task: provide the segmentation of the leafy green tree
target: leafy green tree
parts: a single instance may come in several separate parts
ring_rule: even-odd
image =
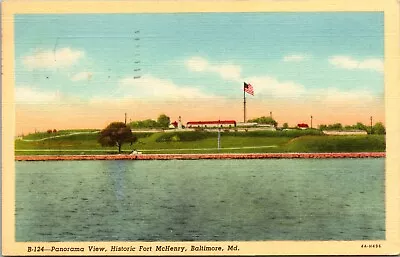
[[[319,127],[320,130],[325,130],[329,127],[328,126],[324,124],[320,124]]]
[[[168,128],[170,124],[170,117],[164,114],[160,114],[157,120],[148,119],[144,120],[136,121],[131,122],[129,125],[131,128]]]
[[[168,115],[163,114],[159,115],[159,116],[157,120],[157,124],[158,122],[159,127],[164,128],[168,128],[170,124],[170,117],[166,116]]]
[[[360,122],[357,122],[353,127],[354,129],[367,131],[368,130],[367,126]]]
[[[270,117],[263,116],[258,118],[248,120],[248,122],[255,122],[259,124],[269,124],[275,126],[279,125],[278,124],[272,117]]]
[[[379,122],[377,123],[373,126],[372,131],[375,134],[385,134],[386,132],[385,128],[383,124],[384,123]]]
[[[334,124],[328,125],[328,129],[333,130],[342,130],[343,128],[342,124],[340,123],[336,123]]]
[[[284,122],[286,123],[283,123],[282,127],[283,129],[287,129],[288,127],[288,123]]]
[[[118,148],[118,152],[121,153],[121,148],[124,143],[131,143],[136,142],[137,138],[133,135],[131,129],[125,123],[121,122],[111,122],[106,128],[101,131],[99,136],[98,141],[102,146],[117,146]]]
[[[157,128],[158,126],[158,125],[157,121],[149,119],[145,119],[147,120],[138,121],[134,121],[129,124],[130,127],[133,128]]]
[[[150,119],[146,119],[148,120],[143,120],[142,123],[142,127],[149,128],[157,128],[158,126],[158,125],[157,121]]]

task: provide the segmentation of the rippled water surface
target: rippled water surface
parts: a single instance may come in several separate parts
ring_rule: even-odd
[[[51,162],[16,162],[16,241],[204,241],[227,240],[348,240],[385,239],[384,180],[384,159],[336,159],[314,160],[303,159],[289,160],[199,160],[139,161],[73,161]]]

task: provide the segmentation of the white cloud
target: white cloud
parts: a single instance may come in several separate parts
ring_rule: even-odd
[[[340,68],[352,70],[358,69],[361,70],[371,70],[383,73],[384,69],[384,65],[383,60],[379,59],[369,59],[361,60],[361,61],[353,59],[352,57],[346,56],[334,56],[330,58],[329,57],[329,62],[333,65]]]
[[[60,96],[59,92],[48,92],[40,91],[31,87],[27,86],[23,86],[21,87],[16,87],[15,90],[15,99],[17,103],[48,103],[60,100]]]
[[[369,91],[365,90],[348,90],[344,91],[334,87],[330,87],[323,90],[317,90],[310,92],[313,98],[316,98],[328,103],[341,103],[345,102],[347,104],[351,104],[355,102],[370,102],[378,99],[378,97],[373,93]]]
[[[272,77],[266,75],[262,76],[257,76],[245,78],[242,77],[242,70],[240,66],[236,65],[223,63],[218,65],[212,64],[205,59],[201,57],[192,57],[185,63],[190,70],[198,72],[211,72],[218,73],[223,79],[228,80],[235,82],[241,82],[245,81],[253,85],[256,95],[268,95],[274,97],[295,97],[301,95],[305,93],[305,88],[303,85],[290,81],[279,81]],[[293,55],[288,57],[288,59],[299,61],[299,59],[307,58],[305,55]],[[242,83],[237,83],[240,84],[242,88]]]
[[[332,65],[343,68],[348,69],[355,69],[358,67],[359,63],[359,62],[355,60],[350,57],[344,56],[334,56],[329,59],[329,61]]]
[[[254,90],[256,95],[260,94],[261,95],[269,95],[273,97],[299,97],[305,94],[306,91],[304,86],[300,84],[290,81],[279,81],[273,77],[267,76],[257,76],[253,77],[245,78],[245,81],[253,85]]]
[[[269,98],[285,98],[293,100],[300,99],[306,99],[316,101],[325,101],[330,103],[357,102],[362,101],[364,102],[376,99],[376,95],[368,91],[358,90],[343,90],[333,87],[325,89],[308,89],[302,84],[291,81],[278,80],[278,79],[268,75],[256,76],[241,78],[241,67],[236,65],[226,64],[215,65],[201,57],[192,57],[185,63],[190,70],[200,72],[211,72],[218,73],[223,79],[235,82],[241,82],[245,81],[253,85],[255,97],[259,96],[264,99]],[[335,65],[350,69],[370,69],[379,70],[381,60],[369,59],[360,62],[347,57],[341,56],[337,56],[329,60]],[[302,61],[309,56],[297,54],[284,57],[284,61]],[[242,84],[238,83],[242,91]]]
[[[366,104],[378,100],[380,96],[368,90],[357,89],[345,90],[334,87],[331,87],[323,89],[307,89],[304,85],[291,81],[280,81],[275,78],[268,76],[260,76],[256,77],[251,77],[245,78],[245,81],[253,85],[255,93],[255,97],[261,96],[260,99],[271,99],[284,98],[289,99],[292,101],[310,101],[312,102],[317,101],[324,104],[335,104],[342,107],[344,102],[347,105],[362,103]]]
[[[367,59],[359,63],[359,69],[368,69],[377,71],[383,73],[384,69],[384,64],[382,60],[378,59]]]
[[[34,54],[23,57],[22,63],[30,70],[37,69],[51,69],[55,68],[68,67],[74,64],[81,58],[84,56],[84,51],[74,50],[70,48],[62,48],[54,51],[52,50],[37,50]]]
[[[202,98],[208,98],[215,97],[210,94],[205,94],[200,90],[196,88],[188,86],[184,86],[176,85],[173,81],[169,80],[157,78],[147,74],[148,75],[143,75],[140,79],[126,78],[120,80],[120,86],[119,90],[127,97],[151,97],[151,99],[157,98],[170,99],[183,99],[187,98],[191,99]]]
[[[71,77],[71,81],[75,81],[90,80],[92,78],[93,74],[94,73],[88,72],[80,72],[75,74]]]
[[[292,55],[284,56],[283,61],[286,62],[300,62],[305,60],[308,56],[303,54],[294,54]]]
[[[235,80],[233,81],[241,80],[241,67],[237,66],[238,65],[227,64],[224,64],[220,65],[215,65],[210,67],[209,70],[218,73],[223,79],[228,80]]]
[[[190,70],[198,72],[202,72],[207,70],[210,65],[207,60],[201,57],[191,57],[186,63],[187,66]]]
[[[237,81],[241,80],[241,68],[240,66],[228,63],[217,64],[213,64],[209,62],[205,59],[201,57],[192,57],[188,60],[186,62],[186,66],[187,66],[189,70],[197,72],[211,72],[219,74],[224,80],[230,80]]]

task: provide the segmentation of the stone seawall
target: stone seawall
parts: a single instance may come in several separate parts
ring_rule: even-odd
[[[177,160],[175,159],[184,160],[211,159],[287,159],[300,158],[313,159],[336,158],[381,158],[386,156],[386,152],[360,152],[356,153],[272,153],[228,154],[143,154],[129,155],[125,154],[111,155],[36,155],[16,156],[15,161],[52,161],[75,160]]]

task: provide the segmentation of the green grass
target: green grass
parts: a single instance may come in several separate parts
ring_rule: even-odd
[[[78,134],[76,135],[70,135],[70,136],[54,138],[45,140],[37,141],[29,141],[15,140],[15,148],[18,149],[83,149],[87,148],[88,149],[92,149],[92,148],[96,149],[101,148],[97,141],[98,134]]]
[[[23,137],[23,139],[28,140],[37,140],[51,137],[58,136],[63,136],[75,133],[90,133],[95,132],[100,130],[92,129],[78,129],[76,130],[61,130],[53,133],[41,132],[40,132],[29,134]]]
[[[221,137],[243,137],[250,138],[254,137],[259,138],[270,137],[277,138],[275,137],[292,138],[308,135],[324,135],[320,130],[299,130],[277,131],[250,131],[246,132],[242,131],[235,131],[231,129],[229,130],[221,130]],[[189,131],[187,132],[176,132],[162,133],[158,133],[157,142],[163,142],[186,141],[196,141],[208,138],[216,138],[219,132],[195,131]]]
[[[385,151],[385,135],[345,136],[311,135],[301,131],[257,131],[253,132],[221,132],[221,149],[217,150],[217,132],[197,132],[182,136],[187,132],[149,133],[135,133],[139,140],[131,146],[129,143],[123,145],[122,149],[125,153],[129,153],[134,149],[147,153],[256,153],[279,152],[364,152]],[[38,141],[31,141],[15,140],[16,155],[39,154],[106,154],[117,153],[117,147],[102,147],[97,141],[98,133],[91,133],[89,134],[78,134],[54,138]],[[30,135],[23,139],[32,138]],[[49,152],[47,149],[55,150]],[[319,133],[314,131],[310,133]]]
[[[218,152],[216,149],[217,147],[217,137],[198,140],[194,141],[174,142],[158,142],[153,139],[156,137],[139,140],[136,144],[136,148],[140,149],[141,151],[146,152],[146,150],[167,149],[170,151],[163,151],[170,154],[172,152],[177,153],[203,153]],[[282,146],[290,140],[290,138],[276,137],[252,138],[248,137],[221,136],[221,147],[224,148],[247,147],[274,146]],[[263,152],[268,151],[272,151],[276,148],[260,148],[253,151],[249,149],[244,149],[236,150],[232,149],[224,150],[220,150],[219,152],[250,152],[259,151]],[[176,149],[205,149],[207,150],[182,151]],[[210,151],[209,148],[216,148]]]
[[[348,136],[307,136],[296,138],[289,142],[285,148],[287,152],[364,152],[372,152],[385,151],[386,146],[385,141],[385,135],[367,135],[359,136],[361,135],[353,136]]]

